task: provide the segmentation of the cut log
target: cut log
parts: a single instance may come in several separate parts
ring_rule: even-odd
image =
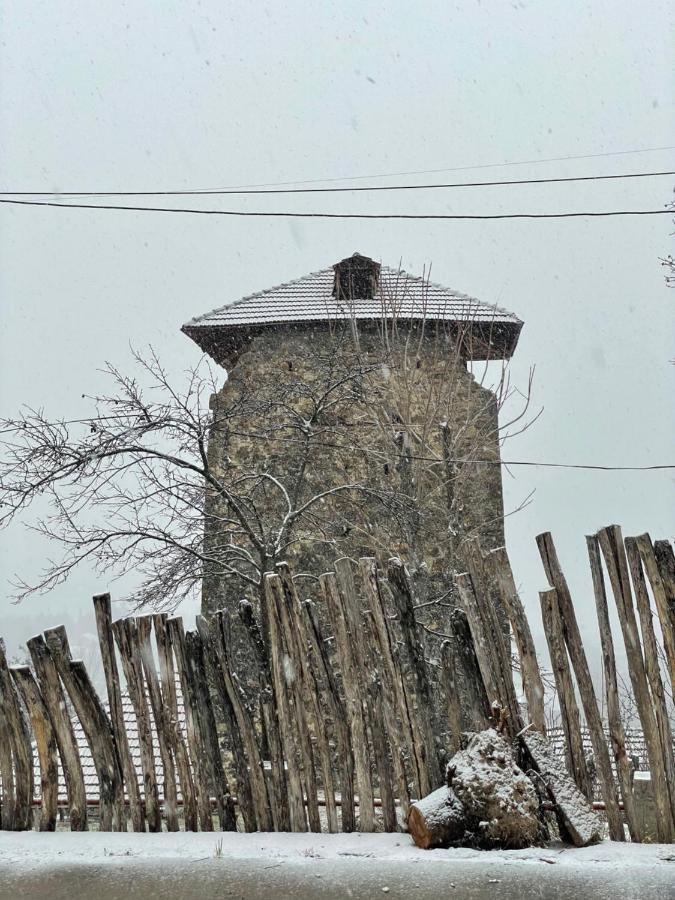
[[[56,739],[47,708],[41,695],[36,681],[28,666],[11,667],[10,671],[28,712],[38,754],[40,770],[41,798],[41,805],[39,823],[39,830],[47,832],[55,830],[57,814],[58,792],[58,756]]]
[[[461,843],[465,833],[466,821],[464,810],[462,805],[451,788],[442,786],[425,797],[415,801],[411,805],[408,817],[408,830],[415,844],[422,849],[429,849],[437,847],[448,847]]]
[[[87,831],[87,808],[84,781],[80,758],[71,720],[68,712],[64,692],[53,660],[42,635],[37,635],[27,641],[27,648],[30,654],[40,691],[48,711],[56,739],[68,797],[69,817],[71,831]]]
[[[535,732],[526,732],[519,737],[532,760],[533,765],[548,793],[564,826],[564,830],[575,846],[581,847],[602,841],[602,823],[589,802],[578,789],[555,756],[547,739],[542,735]]]

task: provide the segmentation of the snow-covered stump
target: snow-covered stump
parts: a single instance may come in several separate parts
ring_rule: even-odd
[[[472,735],[466,748],[453,756],[447,767],[447,785],[412,805],[408,821],[409,831],[415,843],[422,848],[445,846],[467,846],[481,848],[506,848],[517,849],[538,844],[541,839],[538,796],[531,781],[516,763],[510,743],[493,728]]]

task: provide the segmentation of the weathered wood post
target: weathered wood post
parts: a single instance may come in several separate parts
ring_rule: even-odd
[[[675,695],[675,594],[669,598],[667,580],[663,576],[656,557],[655,548],[648,533],[635,538],[653,593],[662,634],[664,647],[673,695]]]
[[[584,752],[580,718],[564,637],[557,592],[555,588],[540,593],[542,621],[555,682],[562,726],[565,738],[565,753],[567,768],[577,787],[589,801],[593,802],[593,787],[589,774]]]
[[[59,675],[72,702],[88,742],[99,781],[100,797],[100,831],[125,831],[126,827],[122,768],[116,748],[110,722],[83,663],[72,659],[65,628],[58,626],[44,631],[46,643]]]
[[[9,725],[4,716],[2,703],[0,701],[0,776],[2,780],[2,793],[0,797],[0,830],[13,831],[15,808],[15,792],[13,762],[12,745],[10,735]]]
[[[177,806],[177,796],[176,773],[172,748],[170,711],[163,701],[151,643],[152,621],[151,615],[136,618],[136,640],[134,649],[140,656],[157,735],[163,774],[164,813],[168,832],[179,832],[179,824]]]
[[[503,546],[488,553],[489,566],[495,578],[503,606],[507,614],[515,639],[520,661],[522,688],[527,701],[529,717],[533,727],[541,733],[545,735],[544,690],[533,639],[523,605],[517,591],[507,551]]]
[[[618,684],[613,639],[611,631],[607,598],[601,561],[600,548],[597,535],[588,535],[586,539],[595,597],[602,651],[606,690],[608,726],[624,808],[624,812],[632,842],[641,842],[642,836],[635,812],[633,792],[633,767],[626,750],[624,726],[621,717]]]
[[[575,614],[570,592],[559,562],[551,534],[547,532],[539,535],[536,539],[545,572],[551,586],[556,588],[565,641],[573,666],[591,740],[609,828],[610,839],[618,841],[625,841],[623,825],[609,754],[590,672]]]
[[[58,759],[56,738],[48,711],[32,672],[28,666],[17,666],[10,669],[13,678],[28,713],[36,745],[40,768],[41,798],[41,809],[39,821],[39,831],[46,832],[55,831],[58,800]]]
[[[111,598],[109,593],[93,596],[98,636],[109,704],[110,718],[120,759],[129,802],[129,810],[133,831],[140,832],[145,831],[145,819],[136,770],[130,752],[124,719],[121,690],[115,652],[112,628]]]
[[[32,804],[34,788],[33,781],[33,760],[30,729],[18,694],[7,664],[4,640],[0,637],[0,705],[14,762],[14,801],[13,830],[29,830],[32,826]]]
[[[171,748],[177,767],[183,804],[184,827],[186,831],[198,831],[199,825],[196,796],[189,756],[181,728],[179,718],[173,651],[167,629],[167,614],[161,613],[152,615],[159,662],[162,701],[164,706]]]
[[[54,661],[50,654],[43,636],[37,635],[27,641],[27,648],[30,654],[39,687],[53,727],[64,776],[68,799],[70,827],[72,831],[87,831],[88,823],[86,796],[84,781],[79,752],[70,717],[68,713],[65,696]]]
[[[668,842],[672,839],[673,826],[666,775],[659,734],[650,694],[633,602],[628,567],[621,530],[618,526],[610,526],[600,530],[597,535],[605,562],[616,604],[625,646],[630,677],[647,748],[652,782],[654,786],[657,832],[659,841]]]
[[[155,757],[152,733],[152,724],[146,696],[145,684],[138,644],[136,623],[133,618],[123,618],[112,623],[112,629],[119,651],[129,696],[137,722],[145,805],[145,817],[149,831],[154,833],[162,831],[161,816],[156,777]]]

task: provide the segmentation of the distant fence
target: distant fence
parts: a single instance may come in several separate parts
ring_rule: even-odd
[[[0,651],[0,823],[3,829],[31,828],[35,796],[40,795],[38,828],[54,830],[59,804],[60,771],[71,830],[87,829],[94,774],[101,830],[188,830],[393,831],[403,826],[410,802],[441,784],[445,755],[460,748],[463,732],[495,723],[514,739],[524,729],[545,730],[542,682],[530,631],[504,548],[485,555],[474,541],[462,550],[467,571],[455,577],[459,605],[446,614],[442,643],[430,657],[411,583],[402,561],[392,558],[383,571],[372,558],[337,560],[334,571],[318,577],[313,602],[300,598],[291,570],[284,564],[265,576],[258,610],[244,601],[237,616],[222,610],[186,632],[181,618],[157,614],[112,621],[109,595],[93,598],[108,702],[99,699],[83,662],[73,659],[64,627],[52,628],[26,642],[33,666],[9,666]],[[603,729],[569,593],[549,534],[537,539],[551,589],[541,594],[543,619],[551,653],[562,718],[562,748],[576,785],[592,799],[593,785],[582,735],[573,672],[587,723],[599,788],[613,838],[623,839],[618,791],[633,839],[641,838],[632,811],[629,756],[620,715],[600,549],[618,606],[654,786],[666,785],[658,811],[662,840],[671,839],[673,820],[672,744],[652,622],[649,588],[659,617],[670,673],[674,675],[675,571],[670,544],[642,538],[622,540],[618,529],[610,527],[588,541],[603,648],[609,717],[609,743]],[[518,705],[509,650],[497,609],[505,608],[518,652],[527,708]],[[249,645],[245,673],[237,647],[244,633]],[[628,572],[630,567],[640,623],[638,632]]]

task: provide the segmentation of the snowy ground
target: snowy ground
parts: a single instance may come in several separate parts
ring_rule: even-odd
[[[337,835],[184,833],[166,834],[67,833],[46,834],[30,833],[0,833],[0,898],[94,898],[100,900],[131,897],[204,899],[212,897],[282,900],[286,898],[402,897],[411,898],[452,897],[480,900],[484,898],[559,898],[569,900],[585,897],[639,900],[646,898],[675,898],[675,846],[659,845],[602,844],[579,850],[556,845],[520,851],[417,850],[406,835],[378,834]]]

